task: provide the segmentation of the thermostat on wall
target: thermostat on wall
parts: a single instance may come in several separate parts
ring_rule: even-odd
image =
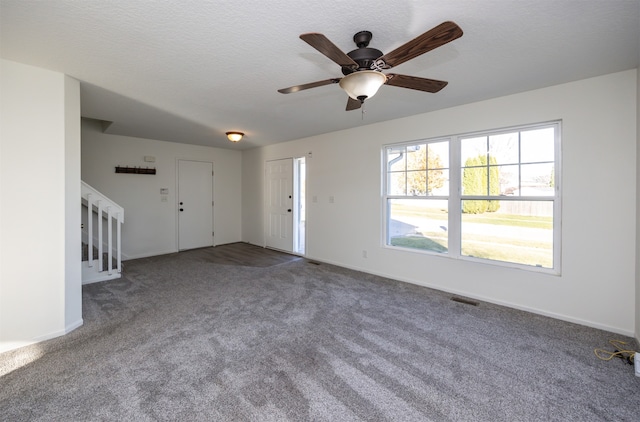
[[[153,162],[151,163],[155,162],[155,157],[153,156],[144,156],[144,161],[147,162]]]
[[[169,193],[169,189],[167,188],[161,188],[160,190],[160,194],[163,195],[168,195]]]

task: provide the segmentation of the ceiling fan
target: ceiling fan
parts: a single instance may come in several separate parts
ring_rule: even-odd
[[[446,21],[385,55],[379,50],[367,47],[372,37],[372,33],[368,31],[361,31],[355,34],[353,39],[358,48],[346,54],[335,45],[325,36],[319,33],[308,33],[300,35],[300,38],[340,66],[345,76],[279,89],[278,92],[285,94],[336,83],[349,94],[346,111],[359,109],[367,98],[371,98],[383,84],[433,93],[437,92],[446,86],[449,82],[391,73],[385,75],[382,71],[399,65],[418,56],[459,38],[463,35],[462,29],[454,22]]]

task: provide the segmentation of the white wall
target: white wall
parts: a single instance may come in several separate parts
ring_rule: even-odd
[[[264,245],[263,186],[264,162],[273,159],[298,156],[313,152],[313,157],[307,161],[307,255],[311,258],[556,317],[633,336],[635,321],[636,196],[636,71],[632,70],[396,120],[274,145],[243,152],[243,241]],[[382,246],[381,147],[385,144],[552,120],[563,119],[563,148],[562,275],[556,276],[429,255],[393,250]],[[368,250],[368,258],[362,258],[362,250]],[[329,203],[328,196],[334,196],[336,203]],[[309,200],[317,195],[317,204]]]
[[[81,324],[80,220],[79,205],[80,182],[79,161],[79,82],[62,74],[9,61],[1,60],[0,163],[0,352],[9,350],[65,333]]]
[[[186,159],[212,162],[214,170],[214,241],[215,245],[241,241],[241,153],[238,151],[106,134],[102,132],[100,122],[83,119],[82,126],[82,180],[109,197],[125,209],[125,221],[122,231],[123,260],[177,252],[177,212],[176,193],[177,181],[176,172],[178,159]],[[116,174],[114,168],[119,165],[127,166],[156,167],[157,175]],[[160,188],[169,188],[168,202],[161,202]],[[144,156],[155,156],[155,163],[144,162]]]

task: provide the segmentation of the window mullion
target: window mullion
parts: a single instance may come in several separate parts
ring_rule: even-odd
[[[553,246],[554,268],[561,268],[561,261],[562,257],[561,236],[562,228],[561,230],[562,221],[561,217],[562,213],[562,196],[560,191],[562,184],[562,176],[560,167],[562,150],[561,149],[561,133],[560,126],[557,122],[554,126],[555,133],[554,156],[554,193],[555,195],[553,216],[554,220],[554,244]]]
[[[462,207],[461,200],[461,162],[460,141],[460,137],[451,137],[449,144],[449,175],[450,181],[449,204],[448,208],[449,212],[448,217],[448,252],[451,257],[459,257],[461,246],[461,211]]]
[[[517,141],[518,145],[518,187],[521,192],[522,190],[522,144],[521,131],[518,131],[517,135],[518,137]]]

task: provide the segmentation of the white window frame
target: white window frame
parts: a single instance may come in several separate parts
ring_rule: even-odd
[[[561,120],[458,134],[449,136],[442,136],[426,139],[419,139],[407,142],[385,144],[382,148],[382,213],[383,217],[382,246],[386,248],[453,259],[465,260],[498,266],[515,268],[556,275],[561,275],[561,246],[562,184],[561,157],[562,133]],[[437,196],[418,197],[407,195],[391,195],[387,194],[388,184],[387,148],[408,146],[438,142],[449,141],[449,149],[448,242],[448,253],[441,253],[423,249],[389,245],[389,222],[390,214],[388,205],[390,199],[443,199],[447,197]],[[518,132],[545,128],[553,127],[555,132],[554,153],[554,196],[544,196],[462,196],[462,184],[461,177],[463,165],[461,161],[461,142],[463,138],[498,135],[503,133]],[[484,200],[491,199],[503,201],[553,201],[553,267],[549,268],[461,255],[462,201],[474,199]],[[518,161],[518,166],[523,165]]]

